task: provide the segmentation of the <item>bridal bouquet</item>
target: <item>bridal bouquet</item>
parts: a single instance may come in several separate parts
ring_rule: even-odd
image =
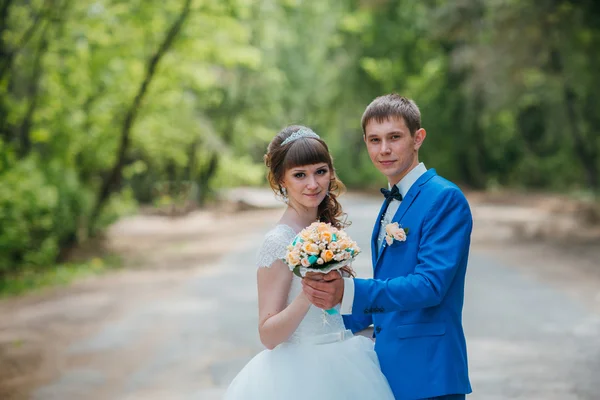
[[[357,244],[349,237],[345,231],[335,228],[330,223],[316,222],[301,231],[287,248],[287,253],[284,261],[288,266],[298,277],[305,277],[307,272],[319,272],[325,274],[333,270],[338,270],[350,264],[361,251]]]
[[[349,237],[345,231],[335,228],[330,223],[316,222],[300,232],[288,246],[286,255],[283,260],[293,273],[300,277],[305,277],[308,272],[316,272],[325,274],[333,270],[339,270],[349,265],[361,251],[357,244]],[[337,313],[336,309],[326,310],[329,314]]]

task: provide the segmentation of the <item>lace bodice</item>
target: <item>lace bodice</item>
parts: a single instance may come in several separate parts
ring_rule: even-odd
[[[339,313],[339,304],[336,308],[338,313],[331,315],[312,305],[309,310],[296,330],[289,338],[287,342],[298,343],[308,341],[317,336],[344,332],[345,328],[342,317]],[[270,267],[274,261],[279,260],[284,258],[286,254],[286,248],[293,240],[297,233],[289,226],[280,224],[268,232],[262,245],[258,253],[257,262],[258,267]],[[292,275],[292,281],[287,301],[288,306],[302,290],[301,279],[295,275],[290,271]]]

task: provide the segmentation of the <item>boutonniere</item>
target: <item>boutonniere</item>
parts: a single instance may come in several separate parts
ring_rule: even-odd
[[[397,222],[386,224],[385,229],[386,235],[385,240],[388,245],[392,245],[394,240],[401,241],[406,241],[407,233],[408,235],[409,229],[407,228],[401,228]]]

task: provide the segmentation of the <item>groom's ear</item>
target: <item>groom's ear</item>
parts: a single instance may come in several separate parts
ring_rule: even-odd
[[[421,128],[415,132],[415,133],[413,137],[414,139],[414,150],[418,151],[423,143],[426,137],[426,133],[425,129]]]

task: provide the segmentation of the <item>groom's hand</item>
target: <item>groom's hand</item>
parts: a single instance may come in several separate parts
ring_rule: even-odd
[[[315,272],[307,272],[304,277],[304,278],[313,280],[318,281],[322,281],[324,276],[324,274],[323,273]]]
[[[336,279],[340,279],[342,277],[341,273],[337,270],[333,270],[326,274],[325,274],[318,272],[310,272],[310,271],[305,274],[304,277],[305,278],[318,281],[332,281]]]
[[[332,271],[323,276],[323,280],[318,281],[310,279],[302,279],[303,290],[305,294],[314,305],[322,309],[331,309],[342,301],[344,290],[344,284],[340,274],[336,271]]]

